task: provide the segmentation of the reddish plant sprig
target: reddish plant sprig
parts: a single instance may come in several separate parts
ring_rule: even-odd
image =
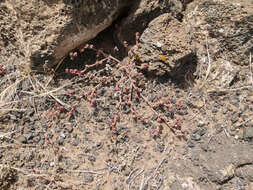
[[[6,74],[2,65],[0,65],[0,75],[2,75],[2,76]]]

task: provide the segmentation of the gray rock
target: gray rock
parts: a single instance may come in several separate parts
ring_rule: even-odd
[[[137,32],[142,33],[147,27],[150,22],[154,19],[165,13],[172,13],[173,16],[175,16],[183,10],[183,5],[181,0],[169,0],[171,1],[163,0],[156,1],[144,0],[140,0],[139,2],[134,5],[132,10],[130,10],[130,14],[128,16],[123,22],[120,27],[118,37],[121,41],[126,41],[131,44],[135,44],[135,33]],[[157,47],[161,47],[160,43],[155,43]]]
[[[241,178],[246,179],[249,181],[253,182],[253,166],[252,164],[250,165],[244,165],[236,169],[236,174],[235,172],[236,176],[237,176]]]
[[[201,138],[201,136],[200,135],[196,133],[197,134],[192,134],[191,139],[195,141],[199,141]]]
[[[253,138],[253,126],[249,127],[245,127],[243,130],[243,139],[246,140],[252,140]]]
[[[32,140],[34,138],[34,134],[32,133],[28,133],[26,137],[28,141],[29,140]]]
[[[195,145],[191,140],[187,142],[187,145],[190,149],[191,148],[195,147]]]
[[[96,160],[95,156],[90,155],[89,154],[88,159],[90,162],[95,162]]]
[[[252,8],[245,6],[244,7],[229,1],[220,1],[208,0],[200,1],[196,0],[191,4],[187,7],[185,15],[185,22],[191,26],[192,39],[194,43],[197,48],[198,54],[205,57],[206,51],[205,45],[206,33],[208,38],[209,50],[210,55],[212,55],[215,60],[219,59],[223,59],[230,62],[240,65],[249,65],[249,54],[252,50],[253,46],[252,30],[253,28],[252,21],[253,17],[252,12]],[[223,78],[218,77],[218,81]],[[225,71],[223,70],[223,76]],[[241,2],[245,4],[242,0]]]
[[[94,177],[92,175],[88,175],[84,177],[84,183],[92,183],[94,181]]]
[[[76,1],[69,0],[59,1],[49,1],[27,0],[22,1],[15,1],[15,3],[9,3],[1,2],[1,8],[6,10],[7,19],[5,19],[0,24],[0,30],[1,34],[0,41],[4,38],[8,41],[12,41],[12,46],[18,46],[25,39],[29,39],[29,41],[25,41],[29,46],[31,53],[31,69],[37,69],[44,70],[43,66],[52,66],[61,60],[68,52],[95,37],[99,33],[111,25],[114,20],[120,15],[125,8],[130,7],[134,1],[124,0],[104,0],[100,1],[96,0],[92,1],[88,0]],[[24,37],[20,42],[16,35],[12,35],[14,31],[20,31]],[[4,30],[7,21],[14,24],[10,27],[14,29]],[[26,54],[25,49],[19,46],[21,53]],[[17,20],[18,19],[19,23],[23,23],[22,25],[18,24]]]
[[[75,139],[72,143],[73,146],[78,146],[79,142],[80,144],[80,139],[78,137],[76,138]]]
[[[27,138],[23,135],[21,135],[17,137],[17,141],[21,143],[26,144],[27,142]]]
[[[222,184],[228,180],[232,179],[235,175],[235,172],[237,168],[243,166],[243,165],[252,164],[253,162],[253,151],[251,146],[246,144],[234,144],[229,140],[225,139],[223,144],[221,145],[223,146],[216,146],[216,150],[214,153],[206,152],[202,152],[197,149],[193,149],[193,153],[192,154],[196,156],[198,160],[198,164],[201,166],[202,170],[208,178],[211,181],[218,184]]]
[[[154,75],[161,76],[165,74],[169,74],[173,76],[179,75],[184,64],[189,63],[189,64],[194,62],[194,56],[190,42],[190,38],[187,33],[188,29],[184,24],[175,19],[169,14],[165,13],[151,21],[147,28],[144,31],[140,38],[139,48],[136,49],[137,57],[137,62],[139,62],[139,68]],[[157,47],[158,42],[162,44],[161,47]]]
[[[102,131],[105,129],[105,126],[101,125],[99,125],[98,128],[101,132]]]

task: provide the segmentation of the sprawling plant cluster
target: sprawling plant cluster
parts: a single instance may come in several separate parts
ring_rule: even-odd
[[[80,53],[85,53],[87,50],[96,52],[96,61],[92,64],[86,64],[82,70],[66,68],[65,73],[69,75],[73,75],[85,82],[89,86],[89,90],[83,92],[78,95],[70,91],[66,92],[65,96],[77,100],[69,110],[63,106],[57,106],[58,113],[66,112],[68,119],[75,113],[75,111],[79,104],[83,101],[89,102],[90,109],[97,110],[105,109],[105,97],[110,98],[108,109],[113,113],[109,123],[107,122],[113,134],[120,135],[117,125],[123,118],[130,115],[135,122],[140,121],[146,126],[151,126],[151,134],[155,137],[160,135],[164,126],[168,127],[172,132],[178,136],[183,137],[186,135],[182,127],[181,118],[176,116],[176,115],[184,105],[173,102],[167,97],[163,97],[157,93],[155,100],[149,100],[148,95],[145,91],[147,88],[147,80],[144,73],[139,68],[136,63],[140,64],[141,56],[136,53],[139,46],[139,35],[137,32],[136,37],[136,45],[129,49],[128,56],[121,61],[113,56],[106,53],[101,49],[96,49],[94,45],[87,44],[80,49]],[[69,56],[71,60],[75,60],[79,56],[77,52],[71,52]],[[141,108],[145,104],[145,109],[149,109],[149,113],[152,113],[153,117],[145,115]],[[141,68],[148,67],[148,63],[142,63]],[[124,47],[128,49],[128,44],[124,41]]]

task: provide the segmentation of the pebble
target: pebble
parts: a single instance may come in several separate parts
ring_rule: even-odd
[[[195,145],[191,140],[187,142],[188,147],[191,148],[195,147]]]
[[[233,124],[234,123],[237,122],[239,118],[239,114],[238,113],[234,113],[232,116],[231,120]]]
[[[88,175],[84,177],[84,183],[91,183],[95,180],[94,179],[92,175]]]
[[[38,142],[42,139],[41,138],[40,136],[35,136],[33,139],[34,143],[40,143]]]
[[[93,148],[97,149],[97,150],[102,148],[104,144],[103,142],[99,142],[95,144],[97,145]]]
[[[33,131],[37,128],[39,128],[33,125],[31,125],[28,127],[30,128],[28,129]]]
[[[27,138],[23,135],[21,135],[17,137],[17,141],[21,143],[26,144],[27,142]]]
[[[199,127],[203,127],[205,124],[206,123],[202,120],[200,120],[197,125]]]
[[[63,145],[64,141],[64,140],[65,139],[61,138],[57,141],[58,145]]]
[[[63,138],[64,138],[65,140],[66,136],[62,130],[59,135]]]
[[[88,159],[90,162],[95,162],[96,160],[96,158],[94,156],[90,155],[89,154]]]
[[[73,127],[70,125],[64,128],[70,133],[74,132],[73,131]]]
[[[243,133],[243,139],[246,140],[253,140],[253,126],[249,127],[244,128]]]
[[[27,140],[32,140],[34,136],[34,134],[32,133],[28,133],[27,136]]]
[[[212,111],[213,115],[214,114],[218,112],[218,109],[214,108]]]
[[[103,87],[99,89],[98,88],[97,93],[98,95],[103,96],[104,95],[106,91],[105,87]]]
[[[79,138],[75,138],[75,139],[72,144],[74,146],[78,146],[79,142],[80,144],[80,139]]]
[[[199,141],[201,138],[202,137],[198,134],[192,134],[191,139],[195,141]]]
[[[158,143],[155,150],[161,152],[161,154],[164,150],[165,146],[159,143]]]
[[[90,129],[88,127],[84,127],[84,133],[86,134],[90,134]]]
[[[176,102],[176,98],[172,98],[171,101],[172,104],[175,104]]]
[[[50,167],[54,167],[55,163],[54,162],[50,162]]]
[[[105,129],[105,126],[101,125],[97,127],[99,128],[98,129],[101,131]]]
[[[203,128],[199,130],[198,134],[201,136],[205,135],[207,130],[207,128]]]

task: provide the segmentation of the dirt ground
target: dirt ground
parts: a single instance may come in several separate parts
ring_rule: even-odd
[[[194,6],[202,1],[194,1],[183,11],[183,18],[168,23],[169,29],[163,22],[169,15],[163,15],[152,22],[143,33],[136,37],[137,46],[127,47],[128,56],[122,58],[126,53],[116,49],[112,28],[108,28],[93,40],[66,58],[55,71],[45,74],[29,72],[25,65],[26,57],[15,43],[15,31],[7,10],[0,9],[1,36],[0,43],[0,190],[12,189],[19,190],[27,189],[36,190],[54,189],[65,190],[212,190],[253,190],[253,70],[252,57],[253,27],[253,1],[228,1],[205,1],[205,3]],[[165,63],[174,61],[165,55],[171,47],[178,50],[175,56],[188,56],[189,47],[188,34],[182,34],[187,24],[192,26],[189,37],[194,41],[197,50],[195,59],[176,69],[172,66],[164,67]],[[216,10],[225,10],[222,19],[216,14]],[[212,26],[208,29],[209,35],[204,35],[206,22]],[[167,44],[165,51],[159,47]],[[241,33],[237,39],[237,28]],[[193,19],[200,17],[197,23]],[[175,23],[179,25],[181,30],[176,27]],[[229,38],[232,33],[235,38]],[[174,31],[170,38],[167,36]],[[206,19],[201,20],[204,14]],[[178,40],[172,43],[172,39]]]

